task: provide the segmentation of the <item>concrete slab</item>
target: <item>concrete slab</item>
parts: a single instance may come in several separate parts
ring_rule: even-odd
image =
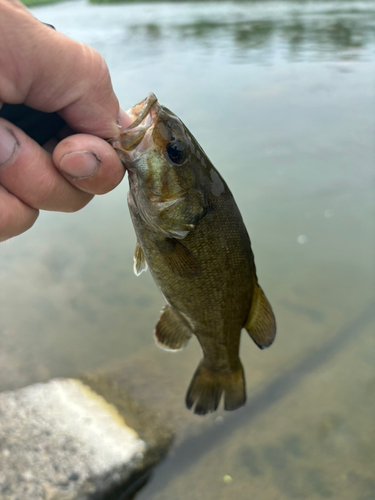
[[[149,426],[144,440],[127,420],[124,408],[129,408],[133,421],[142,423],[146,415],[136,403],[132,404],[121,389],[122,412],[81,381],[72,379],[57,379],[45,384],[37,384],[17,391],[0,393],[0,496],[2,500],[28,499],[33,500],[84,500],[90,498],[100,499],[122,485],[128,484],[132,477],[140,475],[158,461],[166,452],[171,441],[171,433],[158,425],[158,420],[147,414],[154,425]]]

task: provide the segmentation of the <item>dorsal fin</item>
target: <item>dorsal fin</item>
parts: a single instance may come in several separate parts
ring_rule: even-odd
[[[156,326],[154,334],[156,342],[161,348],[169,350],[178,350],[183,348],[188,342],[192,336],[192,332],[185,323],[171,307],[168,305],[163,308],[162,313]]]
[[[253,340],[258,346],[261,349],[268,347],[273,343],[276,333],[276,320],[270,304],[267,299],[261,287],[254,281],[254,292],[250,312],[244,327],[246,329]]]
[[[144,271],[146,271],[148,267],[143,250],[142,249],[137,240],[137,242],[134,255],[134,273],[138,276]]]

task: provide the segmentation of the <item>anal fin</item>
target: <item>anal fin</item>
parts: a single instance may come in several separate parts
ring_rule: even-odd
[[[276,333],[276,320],[270,304],[267,299],[261,287],[256,283],[254,283],[254,292],[250,312],[247,320],[244,326],[253,340],[260,349],[263,349],[270,346],[274,341]]]
[[[178,350],[183,348],[187,344],[193,334],[189,328],[172,308],[168,305],[163,308],[162,313],[156,326],[154,334],[156,342],[161,348],[169,350]]]
[[[145,257],[144,253],[138,242],[137,242],[135,251],[134,256],[134,273],[138,276],[144,271],[146,271],[148,267]]]

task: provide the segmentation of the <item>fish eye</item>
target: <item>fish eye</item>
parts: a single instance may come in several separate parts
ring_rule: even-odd
[[[186,145],[182,142],[178,140],[174,140],[170,142],[169,142],[166,147],[166,152],[170,160],[175,164],[180,165],[185,161],[186,157]]]

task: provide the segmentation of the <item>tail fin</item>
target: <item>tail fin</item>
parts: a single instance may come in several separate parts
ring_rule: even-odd
[[[191,409],[195,403],[194,413],[201,415],[215,411],[218,407],[223,392],[224,394],[224,408],[228,411],[232,411],[244,405],[246,400],[245,384],[243,368],[240,362],[237,370],[230,372],[220,372],[212,370],[208,367],[205,358],[200,363],[194,375],[187,392],[186,399],[186,405],[188,409]]]

